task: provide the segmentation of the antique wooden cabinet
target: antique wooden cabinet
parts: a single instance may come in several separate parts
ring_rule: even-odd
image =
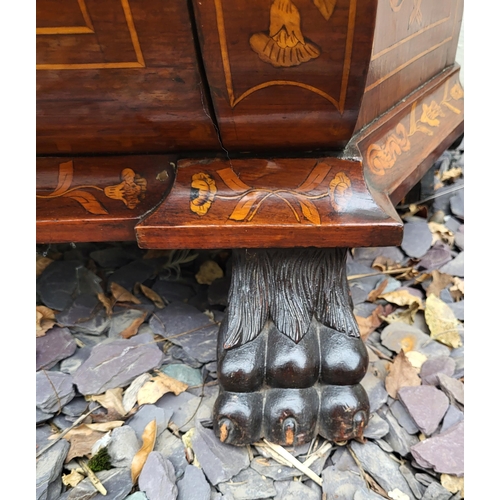
[[[278,443],[304,442],[315,431],[335,441],[361,437],[369,406],[359,383],[366,369],[366,354],[350,309],[343,265],[347,247],[397,245],[402,237],[402,225],[394,207],[440,155],[463,131],[463,92],[455,59],[464,1],[458,0],[37,0],[37,243],[134,240],[143,248],[234,248],[236,263],[227,322],[221,327],[219,365],[222,389],[214,419],[221,440],[240,445],[263,436]],[[256,360],[264,356],[267,366]]]

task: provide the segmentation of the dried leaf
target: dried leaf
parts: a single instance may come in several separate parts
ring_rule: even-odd
[[[81,204],[84,209],[88,212],[94,215],[105,215],[109,213],[101,204],[92,194],[82,190],[75,190],[62,195],[62,196],[70,198],[76,201]]]
[[[453,475],[445,474],[441,474],[440,480],[441,484],[445,489],[454,494],[455,493],[460,492],[460,496],[464,499],[464,477],[460,477]]]
[[[105,307],[106,313],[109,316],[113,315],[112,314],[112,305],[111,300],[107,297],[106,297],[104,293],[98,293],[97,296],[99,300],[103,305]]]
[[[62,476],[62,480],[63,484],[67,486],[74,487],[80,483],[85,477],[84,475],[83,475],[75,469],[73,469],[70,474],[63,474]]]
[[[133,320],[131,324],[124,330],[120,333],[121,337],[125,339],[131,338],[132,336],[136,335],[140,326],[144,321],[146,318],[148,313],[144,312],[142,315]]]
[[[449,290],[453,300],[458,301],[462,300],[464,297],[464,280],[463,280],[458,277],[453,277],[453,285]]]
[[[225,169],[219,170],[218,169],[217,173],[228,187],[232,190],[236,192],[248,191],[251,187],[245,184],[237,175],[232,168],[229,167]]]
[[[90,429],[104,433],[114,429],[118,427],[121,427],[124,423],[123,421],[119,420],[115,420],[113,421],[109,421],[101,423],[92,423],[86,424]]]
[[[440,240],[449,245],[453,245],[454,241],[454,233],[448,229],[445,225],[435,222],[427,222],[428,226],[432,234],[433,239],[431,245],[432,247],[436,242]]]
[[[415,317],[419,309],[419,306],[417,302],[414,302],[409,308],[405,309],[398,309],[389,315],[385,316],[380,315],[380,318],[388,323],[401,322],[411,325],[415,322]]]
[[[121,286],[114,282],[112,282],[110,286],[110,290],[116,302],[131,302],[135,304],[139,304],[141,303],[139,299],[133,295],[127,290]]]
[[[456,348],[462,345],[458,329],[459,323],[450,307],[442,300],[432,294],[427,298],[425,312],[425,319],[430,331],[430,337],[450,347]]]
[[[418,309],[423,309],[422,301],[419,297],[412,294],[409,291],[404,289],[395,291],[380,295],[380,298],[392,303],[396,304],[400,306],[413,306],[415,303],[418,304]]]
[[[416,370],[407,358],[403,350],[402,349],[395,358],[393,363],[390,367],[390,371],[386,378],[385,382],[386,390],[391,397],[395,399],[397,398],[397,394],[400,388],[408,386],[417,386],[421,385],[421,380]]]
[[[123,397],[123,406],[127,414],[131,411],[137,401],[137,396],[140,389],[148,380],[152,379],[152,376],[148,373],[144,373],[146,374],[139,375],[129,386],[126,390]]]
[[[337,0],[314,0],[314,4],[318,9],[324,18],[328,21],[333,13],[336,3]]]
[[[157,308],[162,309],[166,306],[163,300],[159,294],[158,294],[150,288],[140,283],[139,282],[139,287],[141,291],[144,295],[145,296],[152,301]]]
[[[355,318],[358,324],[360,331],[360,336],[364,342],[374,330],[380,326],[382,322],[378,316],[384,312],[383,307],[379,304],[375,310],[367,317],[363,317],[355,315]]]
[[[306,219],[316,225],[321,225],[321,220],[320,215],[318,211],[313,202],[305,197],[300,195],[295,196],[299,203],[301,208],[302,213]]]
[[[418,351],[406,351],[405,354],[408,360],[418,373],[420,373],[421,366],[422,366],[424,362],[428,359],[426,355],[421,353]]]
[[[133,484],[135,485],[150,452],[153,451],[156,439],[156,435],[157,429],[156,420],[152,420],[145,428],[142,435],[142,439],[143,443],[142,446],[133,458],[131,466],[131,475]]]
[[[391,270],[400,269],[401,265],[395,262],[393,259],[381,255],[376,257],[371,266],[371,267],[380,271],[387,271]]]
[[[56,323],[55,318],[55,312],[51,309],[45,306],[36,306],[36,337],[40,337],[45,335],[47,331],[53,327]]]
[[[445,181],[449,180],[453,180],[459,178],[463,175],[463,171],[462,168],[458,167],[453,167],[448,170],[445,171],[440,177],[441,181],[445,182]]]
[[[388,279],[385,279],[373,290],[368,294],[367,300],[370,302],[375,302],[383,292],[385,289],[388,283]]]
[[[331,169],[331,166],[323,162],[319,162],[313,169],[305,180],[296,190],[297,191],[307,192],[312,190],[319,186],[323,181],[328,174]]]
[[[453,278],[450,274],[442,273],[437,270],[433,270],[431,274],[432,278],[432,282],[429,286],[426,291],[426,296],[428,297],[433,293],[438,298],[442,290],[446,288],[449,284],[453,283]]]
[[[215,261],[211,260],[207,260],[201,264],[200,268],[198,272],[195,276],[196,279],[199,284],[204,284],[208,285],[212,284],[215,280],[224,276],[223,270],[220,267]]]
[[[123,388],[116,388],[107,390],[104,394],[98,395],[91,395],[84,398],[89,401],[96,401],[100,403],[104,408],[109,409],[113,409],[118,415],[125,416],[127,412],[125,411],[122,400],[123,394]]]
[[[172,391],[176,396],[177,395],[183,392],[188,388],[188,384],[166,375],[161,372],[157,372],[154,377],[142,386],[137,395],[137,401],[139,405],[148,404],[153,404],[165,394]]]
[[[36,277],[40,276],[43,272],[54,260],[37,254],[36,257]]]
[[[247,194],[240,199],[237,204],[233,211],[229,217],[229,219],[237,221],[243,221],[249,214],[249,213],[258,199],[264,195],[263,193],[254,191]]]
[[[96,441],[102,438],[105,432],[93,429],[86,424],[82,424],[67,432],[63,437],[71,444],[65,462],[66,463],[77,457],[90,457],[92,453],[92,448]]]

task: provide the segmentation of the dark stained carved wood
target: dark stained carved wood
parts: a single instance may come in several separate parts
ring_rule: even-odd
[[[221,150],[216,132],[209,115],[209,100],[205,93],[197,61],[187,2],[182,0],[70,0],[66,1],[39,0],[37,6],[37,154],[49,155],[89,153],[141,153],[204,150]]]
[[[134,227],[143,215],[154,209],[171,187],[174,181],[175,174],[172,161],[174,156],[146,156],[108,157],[99,158],[65,157],[38,158],[37,163],[37,202],[36,213],[37,243],[99,241],[135,241]]]
[[[350,304],[345,268],[346,248],[332,249],[279,249],[260,250],[242,249],[233,251],[234,262],[227,317],[221,326],[218,343],[218,378],[222,389],[214,407],[214,430],[223,442],[238,445],[253,443],[263,437],[281,445],[296,445],[311,441],[318,434],[337,443],[352,439],[362,440],[369,413],[368,397],[360,384],[368,365],[368,353],[359,333]]]

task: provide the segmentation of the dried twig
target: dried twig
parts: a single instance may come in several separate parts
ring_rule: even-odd
[[[77,459],[79,464],[87,475],[91,482],[98,492],[102,494],[103,495],[107,495],[107,491],[104,486],[94,473],[89,467],[86,462],[81,459]]]
[[[360,279],[362,278],[375,276],[379,275],[396,274],[404,273],[413,269],[413,267],[405,267],[407,268],[402,268],[384,271],[380,271],[372,273],[368,273],[348,276],[347,279],[348,281],[356,279]]]
[[[38,458],[49,449],[54,445],[71,430],[81,423],[84,419],[96,410],[102,407],[98,402],[96,407],[86,413],[82,415],[76,420],[73,423],[73,424],[64,430],[50,443],[37,453],[36,458]]]
[[[293,466],[302,472],[315,482],[320,486],[322,486],[323,482],[322,478],[321,478],[292,455],[281,446],[271,443],[264,439],[264,443],[270,448],[288,461]]]

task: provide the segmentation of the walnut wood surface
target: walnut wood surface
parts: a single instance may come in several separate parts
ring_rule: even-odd
[[[376,4],[376,0],[345,0],[314,2],[310,0],[243,0],[236,2],[228,0],[198,0],[194,4],[202,54],[212,98],[224,146],[230,151],[273,150],[299,151],[312,148],[341,149],[351,136],[358,115],[371,53]]]
[[[289,247],[382,246],[396,244],[402,237],[402,225],[390,203],[376,204],[363,179],[363,170],[359,162],[329,157],[325,158],[289,159],[207,160],[183,160],[179,162],[176,182],[170,194],[157,210],[135,227],[139,245],[145,248],[221,248]]]
[[[373,47],[363,100],[356,128],[358,130],[388,110],[409,94],[447,67],[451,67],[454,63],[463,10],[463,0],[421,0],[417,2],[406,0],[379,0],[377,11]]]
[[[64,2],[51,0],[38,0],[37,6],[37,154],[42,155],[92,153],[126,153],[167,152],[187,150],[221,150],[216,132],[209,115],[209,106],[198,67],[187,1],[181,0],[68,0]]]
[[[171,162],[176,157],[151,156],[108,157],[104,158],[58,157],[38,158],[37,163],[37,200],[36,213],[37,243],[136,240],[134,227],[143,215],[155,207],[172,186],[175,174]]]

